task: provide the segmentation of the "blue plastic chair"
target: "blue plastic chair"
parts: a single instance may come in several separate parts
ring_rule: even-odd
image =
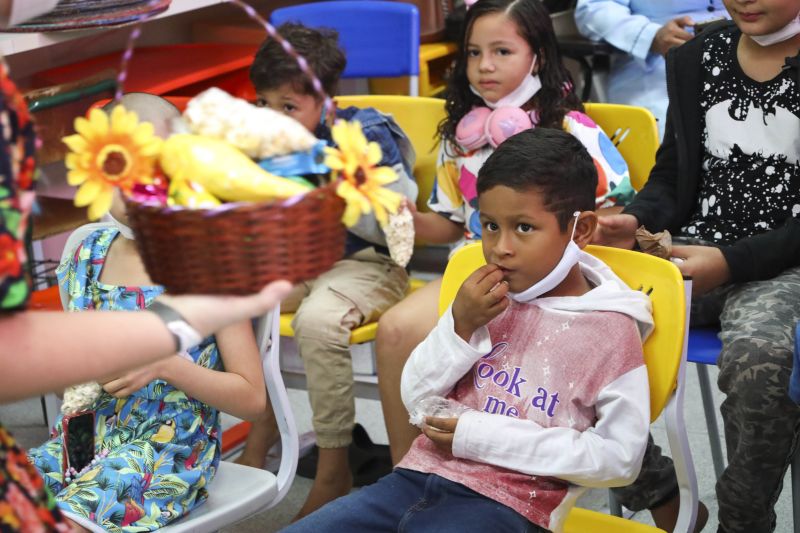
[[[418,96],[419,55],[420,37],[418,9],[413,4],[390,1],[377,1],[343,0],[302,4],[276,9],[270,17],[271,23],[277,26],[286,22],[298,22],[310,27],[335,29],[339,34],[339,42],[346,54],[347,62],[342,78],[392,77],[409,76],[410,80],[409,95]]]
[[[687,352],[687,362],[696,363],[703,407],[705,415],[714,468],[718,480],[725,467],[725,461],[721,446],[721,440],[717,424],[716,410],[713,399],[712,391],[707,365],[715,365],[722,348],[722,344],[718,337],[719,330],[715,328],[690,328],[689,333]]]

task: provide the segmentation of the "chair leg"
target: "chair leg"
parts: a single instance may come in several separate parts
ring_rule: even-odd
[[[721,440],[717,424],[717,418],[707,366],[701,363],[696,363],[703,407],[705,415],[709,440],[716,478],[720,478],[725,467],[724,458],[721,445]]]
[[[619,517],[622,517],[622,506],[616,498],[611,490],[609,490],[608,493],[609,510],[611,515]]]
[[[800,533],[800,451],[796,451],[792,461],[791,468],[792,500],[793,524],[793,529],[794,533]]]
[[[43,423],[48,426],[48,411],[45,396],[41,396],[40,398],[42,410],[43,418]]]

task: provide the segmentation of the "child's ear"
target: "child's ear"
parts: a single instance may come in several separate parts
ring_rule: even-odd
[[[545,56],[540,49],[535,55],[535,62],[534,67],[532,70],[532,75],[540,75],[544,66],[545,62]]]
[[[573,239],[576,244],[582,249],[592,241],[598,221],[597,215],[595,211],[581,211],[576,222],[575,234]]]

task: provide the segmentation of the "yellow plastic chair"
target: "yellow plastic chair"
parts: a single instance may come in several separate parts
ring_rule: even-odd
[[[407,135],[413,146],[416,153],[416,161],[413,169],[413,173],[419,187],[417,206],[421,211],[428,211],[427,201],[433,186],[436,173],[436,161],[439,145],[437,130],[439,124],[446,116],[443,99],[424,97],[414,97],[398,95],[349,95],[336,97],[337,105],[341,108],[352,106],[361,108],[372,107],[386,114],[391,114],[397,123]]]
[[[628,165],[632,186],[637,192],[643,187],[655,162],[655,156],[660,144],[656,119],[650,111],[642,107],[617,104],[599,103],[584,103],[585,109],[588,116],[597,123],[616,145],[622,156]]]
[[[670,262],[637,252],[607,247],[590,246],[585,250],[608,264],[621,279],[632,288],[649,293],[652,302],[655,328],[643,347],[650,385],[651,422],[664,412],[670,446],[678,473],[681,507],[675,531],[686,532],[693,531],[696,518],[698,497],[696,479],[683,418],[683,374],[685,357],[687,313],[686,302],[687,288],[677,267]],[[445,270],[439,301],[439,314],[445,313],[465,279],[485,262],[480,242],[463,247],[454,254]],[[565,527],[566,533],[654,532],[660,529],[616,517],[582,509],[575,509],[568,517]]]
[[[419,189],[417,205],[420,210],[427,210],[427,201],[433,186],[436,170],[436,160],[439,143],[436,134],[439,122],[445,117],[444,100],[434,98],[393,95],[382,96],[374,95],[355,95],[336,97],[337,105],[341,108],[352,106],[359,107],[372,107],[386,114],[391,114],[409,138],[416,153],[416,160],[413,170]],[[351,346],[367,344],[374,360],[374,341],[377,330],[377,321],[355,328],[351,333],[350,342]],[[282,313],[280,319],[280,336],[290,338],[295,336],[291,324],[294,313]],[[378,399],[377,388],[356,382],[356,396],[361,397]],[[305,388],[305,377],[297,374],[287,375],[287,382],[290,387]],[[419,289],[426,281],[411,278],[408,292]],[[288,350],[292,348],[290,344],[284,342],[284,347]]]
[[[443,99],[392,95],[355,95],[336,97],[339,106],[373,107],[385,113],[392,114],[397,122],[409,137],[417,153],[417,161],[413,172],[420,185],[420,192],[417,203],[420,209],[427,210],[426,202],[433,184],[438,144],[436,133],[438,125],[446,116]],[[660,144],[655,117],[646,108],[619,104],[585,103],[586,112],[614,142],[628,165],[633,187],[638,191],[644,185],[654,164],[656,152]]]

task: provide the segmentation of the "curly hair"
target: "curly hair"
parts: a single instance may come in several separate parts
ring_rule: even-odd
[[[338,43],[338,34],[335,30],[326,28],[315,29],[296,23],[287,22],[277,28],[278,34],[290,43],[294,49],[306,59],[311,69],[320,80],[325,91],[330,97],[335,95],[339,79],[346,66],[346,57]],[[291,57],[275,39],[269,38],[264,41],[255,55],[249,74],[250,79],[257,92],[273,90],[287,83],[291,83],[294,89],[302,94],[317,96],[310,79],[301,71],[295,59]]]
[[[520,36],[525,39],[538,59],[539,71],[542,87],[523,107],[527,109],[536,109],[539,113],[539,127],[560,128],[565,114],[573,110],[583,111],[583,106],[575,92],[571,76],[563,65],[549,13],[539,0],[478,0],[467,12],[460,39],[460,47],[446,91],[446,118],[439,124],[438,135],[447,146],[458,146],[455,140],[455,130],[460,119],[476,105],[484,105],[483,99],[470,91],[467,69],[467,46],[472,28],[476,20],[484,15],[503,12],[516,24]]]

